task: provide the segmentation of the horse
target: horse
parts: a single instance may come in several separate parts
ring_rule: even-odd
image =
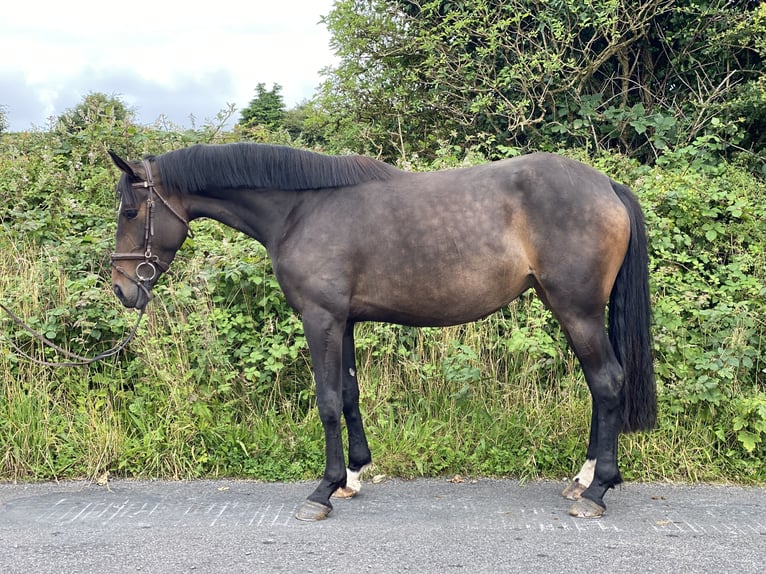
[[[319,413],[325,436],[325,470],[317,488],[297,507],[295,518],[308,521],[324,520],[332,511],[331,497],[354,497],[361,487],[360,473],[373,461],[360,414],[353,327],[360,322],[386,322],[414,326],[442,327],[475,321],[501,309],[531,287],[560,324],[581,366],[592,400],[590,430],[584,466],[561,494],[573,501],[568,510],[573,517],[598,518],[606,512],[604,493],[623,481],[617,463],[618,433],[650,430],[656,425],[656,393],[653,369],[647,242],[643,213],[633,191],[586,164],[552,153],[534,153],[475,166],[422,173],[408,172],[366,156],[335,156],[269,144],[236,143],[192,146],[131,162],[109,152],[120,173],[116,251],[111,254],[113,292],[125,307],[143,309],[158,278],[167,271],[196,218],[211,218],[246,234],[264,245],[287,303],[300,315],[309,349]],[[344,457],[341,416],[347,425],[348,464]]]

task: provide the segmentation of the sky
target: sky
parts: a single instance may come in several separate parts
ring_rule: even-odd
[[[0,11],[0,102],[9,124],[9,132],[48,128],[50,119],[79,104],[88,93],[99,92],[118,97],[137,112],[138,123],[152,124],[162,116],[181,127],[192,127],[192,114],[197,127],[233,102],[240,112],[254,97],[257,83],[282,85],[282,96],[288,108],[312,96],[321,81],[320,70],[336,62],[329,45],[330,35],[319,19],[332,9],[333,0],[209,0],[197,3],[191,0],[132,0],[116,3],[99,0],[20,0],[7,3]]]

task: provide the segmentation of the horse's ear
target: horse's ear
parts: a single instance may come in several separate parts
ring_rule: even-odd
[[[137,177],[133,169],[130,164],[119,156],[114,152],[110,150],[107,150],[112,160],[119,169],[133,179],[136,179]]]

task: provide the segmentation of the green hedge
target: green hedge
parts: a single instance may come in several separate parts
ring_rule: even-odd
[[[195,238],[184,243],[170,273],[161,281],[137,340],[120,356],[86,368],[58,369],[39,367],[17,357],[9,343],[52,358],[5,319],[0,332],[0,478],[29,479],[85,477],[104,474],[165,477],[238,476],[278,480],[318,477],[323,469],[323,436],[314,401],[308,353],[300,321],[284,302],[263,249],[253,241],[214,222],[194,222]],[[623,437],[621,462],[626,479],[766,481],[766,302],[766,185],[733,163],[694,162],[693,153],[675,155],[649,169],[616,154],[591,157],[566,150],[634,188],[645,208],[650,237],[655,347],[661,423],[655,432]],[[417,329],[388,325],[360,325],[357,338],[363,412],[378,472],[406,476],[459,474],[528,477],[570,475],[583,461],[589,421],[589,397],[579,368],[556,322],[535,298],[528,293],[501,312],[475,324],[447,329]],[[64,138],[54,133],[5,134],[0,142],[0,298],[55,342],[80,353],[92,353],[121,338],[136,318],[111,295],[108,256],[114,237],[116,174],[98,137]],[[131,157],[192,143],[199,134],[173,135],[133,127],[114,140],[129,143]],[[466,160],[450,149],[433,165],[411,164],[411,170],[454,166]]]

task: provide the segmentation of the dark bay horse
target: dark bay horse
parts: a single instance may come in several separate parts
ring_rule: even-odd
[[[468,168],[425,173],[409,173],[370,158],[330,156],[279,146],[240,143],[209,146],[199,145],[132,162],[111,154],[122,175],[118,185],[120,204],[112,277],[113,291],[125,306],[143,309],[160,274],[167,270],[189,231],[191,219],[210,217],[249,235],[265,246],[288,303],[301,315],[313,365],[318,407],[326,442],[326,466],[322,481],[295,514],[301,520],[321,520],[331,512],[330,496],[352,496],[360,489],[359,474],[372,460],[361,418],[354,350],[354,324],[363,321],[381,321],[417,326],[448,326],[477,320],[504,306],[531,287],[558,319],[581,365],[592,397],[592,419],[585,465],[563,494],[575,501],[568,511],[575,516],[600,517],[606,509],[602,496],[622,480],[617,463],[618,433],[652,429],[657,415],[651,346],[646,231],[640,206],[630,190],[587,165],[552,154],[539,153]],[[341,430],[341,415],[345,418],[348,438],[348,467],[345,462]]]

